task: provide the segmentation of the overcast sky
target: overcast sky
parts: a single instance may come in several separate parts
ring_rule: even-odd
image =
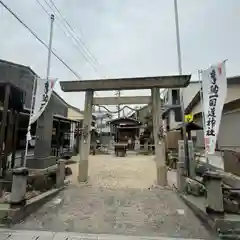
[[[72,38],[65,35],[61,28],[62,24],[57,17],[54,26],[53,46],[57,53],[83,80],[88,79],[108,77],[127,77],[177,74],[177,59],[174,14],[174,0],[54,0],[56,5],[97,60],[97,71],[86,61],[74,44]],[[196,74],[197,70],[207,68],[209,65],[228,58],[227,69],[227,76],[240,74],[239,64],[240,42],[240,0],[178,0],[183,69],[184,73]],[[18,22],[0,5],[0,17],[1,37],[0,58],[6,60],[30,66],[39,76],[46,77],[47,50]],[[5,0],[4,2],[46,42],[48,42],[49,32],[49,17],[43,10],[36,0]],[[51,76],[60,80],[73,80],[77,78],[65,66],[53,57],[51,67]],[[85,95],[77,93],[62,93],[58,84],[56,91],[69,103],[82,109]],[[148,91],[124,91],[123,95],[139,95],[148,94]],[[113,93],[100,92],[97,96],[112,96]],[[44,0],[39,1],[52,13]]]

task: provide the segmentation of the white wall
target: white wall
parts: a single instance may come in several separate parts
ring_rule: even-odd
[[[182,90],[183,92],[183,96],[184,108],[186,108],[198,92],[200,90],[201,86],[202,85],[198,82],[190,82],[190,83],[187,87]]]
[[[170,129],[174,129],[174,128],[178,127],[181,122],[176,122],[175,119],[175,112],[172,110],[170,110],[169,113],[169,127]]]

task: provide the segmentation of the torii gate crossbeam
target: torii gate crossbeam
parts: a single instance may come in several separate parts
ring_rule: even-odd
[[[60,82],[61,88],[64,92],[85,92],[85,100],[84,119],[83,123],[84,129],[81,141],[80,151],[79,172],[78,178],[79,182],[84,182],[88,180],[88,159],[90,147],[90,136],[92,116],[92,108],[94,91],[127,90],[147,89],[151,89],[151,95],[153,115],[154,136],[156,160],[157,176],[157,184],[163,186],[167,185],[167,170],[165,164],[165,155],[163,139],[159,134],[159,130],[162,126],[161,111],[160,93],[159,88],[179,88],[186,87],[189,83],[191,75],[177,75],[173,76],[142,77],[132,78],[104,79],[95,80],[67,81]]]

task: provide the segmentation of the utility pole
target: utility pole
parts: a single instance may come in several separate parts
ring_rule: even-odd
[[[188,175],[189,173],[189,167],[188,150],[188,141],[186,133],[186,125],[184,117],[185,116],[184,112],[185,113],[183,97],[183,93],[182,89],[179,89],[180,99],[181,110],[182,118],[182,130],[184,143],[185,151],[185,165],[187,172]],[[176,35],[177,52],[178,58],[178,67],[179,75],[182,75],[182,61],[181,54],[180,37],[179,28],[178,9],[177,0],[174,0],[174,7],[175,17]]]

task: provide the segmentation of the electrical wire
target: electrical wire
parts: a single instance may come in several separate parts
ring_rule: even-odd
[[[50,17],[51,17],[51,14],[39,0],[36,0],[37,2],[46,14]],[[64,33],[67,37],[68,36],[63,27],[61,26],[63,25],[58,24],[58,22],[55,23],[57,24],[60,29],[61,27],[61,31],[62,29]],[[98,96],[97,92],[95,90],[94,95],[97,96]]]
[[[48,16],[50,17],[51,15],[50,11],[49,13],[48,11],[44,6],[39,0],[36,0],[37,2]],[[69,37],[69,36],[65,29],[64,30],[64,26],[63,26],[57,22],[56,21],[57,26],[62,30],[65,35],[65,36]],[[79,46],[75,44],[75,43],[73,40],[74,45],[77,49],[78,50],[80,51],[81,55],[83,55],[86,61],[89,62],[85,55],[82,53],[81,49],[79,49]],[[51,6],[49,5],[48,5],[49,7]]]
[[[99,65],[99,63],[95,56],[93,56],[93,55],[85,44],[83,40],[78,36],[73,28],[67,20],[61,13],[59,9],[58,9],[56,5],[53,1],[54,0],[49,0],[53,6],[59,14],[70,29],[77,37],[79,41],[83,47],[84,49],[93,60],[94,61]],[[46,0],[45,1],[46,3]]]
[[[0,4],[15,18],[32,34],[38,41],[48,49],[48,45],[31,29],[27,24],[23,22],[17,14],[13,12],[13,10],[6,5],[2,0],[0,0]],[[66,63],[63,59],[58,56],[54,50],[51,50],[52,53],[63,65],[79,79],[81,79],[81,77]]]
[[[73,41],[74,45],[87,62],[91,65],[95,72],[99,74],[96,64],[99,65],[99,63],[89,50],[85,45],[82,39],[78,36],[73,28],[54,3],[54,2],[50,0],[52,7],[50,4],[47,0],[44,0],[47,5],[53,12],[58,18],[62,25],[65,29],[64,29],[60,26],[66,36],[71,38]],[[67,31],[68,33],[65,32]]]
[[[38,0],[36,0],[37,2],[45,13],[49,16],[51,16],[51,13],[47,11],[43,4]]]

